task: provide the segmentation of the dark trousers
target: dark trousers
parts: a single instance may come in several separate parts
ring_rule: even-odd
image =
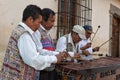
[[[39,80],[57,80],[57,74],[56,70],[50,71],[46,71],[42,70],[41,72],[40,70],[40,74],[39,78],[40,76]]]

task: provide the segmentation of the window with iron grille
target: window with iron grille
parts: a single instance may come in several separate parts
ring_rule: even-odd
[[[87,25],[91,25],[92,13],[92,0],[58,0],[58,19],[57,23],[58,21],[57,26],[57,38],[58,38],[65,34],[69,33],[72,29],[73,26],[77,24],[78,25],[82,25],[80,26]]]

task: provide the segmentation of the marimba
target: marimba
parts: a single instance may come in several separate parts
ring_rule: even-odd
[[[58,65],[57,64],[56,69],[58,73],[58,80],[120,80],[120,58],[115,58],[105,57],[107,58],[103,58],[90,61],[81,61],[77,63],[71,62],[67,62],[64,64]]]

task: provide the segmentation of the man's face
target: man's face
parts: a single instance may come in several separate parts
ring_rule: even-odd
[[[29,23],[30,23],[30,25],[35,32],[39,27],[42,20],[42,16],[40,14],[39,17],[36,19],[34,21],[32,17]]]
[[[72,31],[72,35],[73,43],[78,43],[81,39],[78,34],[79,33],[73,32]]]
[[[50,30],[54,25],[55,19],[55,15],[50,15],[47,22],[45,22],[46,26],[44,27],[48,30]]]
[[[90,38],[90,37],[92,33],[92,31],[88,30],[86,30],[85,33],[87,39]]]

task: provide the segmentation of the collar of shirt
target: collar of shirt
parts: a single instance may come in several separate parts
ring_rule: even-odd
[[[84,39],[81,41],[80,42],[84,41],[85,42],[91,42],[90,38],[86,39]]]
[[[39,26],[48,34],[50,34],[50,31],[45,29],[42,25]]]
[[[26,29],[31,35],[35,32],[25,24],[26,23],[20,22],[19,25],[20,25]]]

